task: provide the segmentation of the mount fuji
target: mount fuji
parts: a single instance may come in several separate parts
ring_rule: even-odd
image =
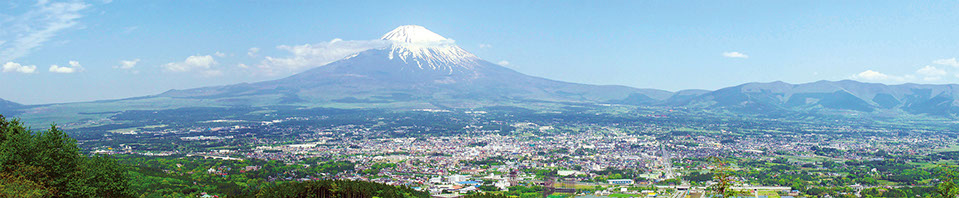
[[[122,112],[141,110],[152,111],[170,109],[214,107],[219,108],[244,107],[273,108],[335,108],[409,110],[436,109],[443,110],[506,107],[517,107],[549,111],[604,106],[608,104],[671,108],[676,107],[748,115],[792,116],[797,115],[863,115],[896,116],[910,114],[952,118],[959,118],[959,85],[926,85],[914,84],[892,85],[851,81],[823,81],[800,84],[791,84],[782,82],[762,83],[749,83],[717,90],[682,90],[677,92],[612,85],[592,85],[564,82],[526,75],[505,67],[484,60],[456,45],[453,41],[420,26],[408,25],[399,27],[382,36],[380,41],[383,45],[347,56],[341,59],[277,80],[180,90],[171,90],[160,94],[133,98],[75,103],[32,105],[22,105],[0,99],[0,113],[42,123],[65,123],[78,122],[98,123]]]
[[[650,89],[640,89],[623,86],[605,86],[571,83],[530,76],[484,60],[461,48],[452,41],[421,26],[405,25],[397,28],[380,37],[389,45],[360,52],[331,63],[324,65],[281,79],[269,81],[183,90],[172,90],[157,96],[188,99],[206,99],[225,104],[241,105],[276,104],[359,104],[390,105],[421,107],[431,106],[442,107],[474,107],[534,102],[554,103],[583,102],[606,102],[640,104],[648,104],[668,98],[672,93],[666,91]]]

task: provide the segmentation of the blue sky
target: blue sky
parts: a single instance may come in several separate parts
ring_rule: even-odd
[[[0,4],[0,98],[26,104],[58,103],[122,98],[156,94],[169,90],[277,79],[317,66],[363,48],[364,44],[401,25],[417,24],[456,41],[458,45],[482,58],[531,75],[566,81],[593,84],[614,84],[674,91],[684,89],[714,89],[750,82],[783,81],[793,83],[847,79],[894,84],[909,83],[945,84],[959,82],[959,35],[959,3],[943,1],[902,2],[895,1],[563,1],[546,3],[519,1],[365,1],[361,2],[267,1],[89,1],[14,1]]]

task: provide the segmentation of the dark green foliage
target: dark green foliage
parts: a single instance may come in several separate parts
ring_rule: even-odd
[[[941,152],[932,154],[929,156],[933,159],[950,160],[959,160],[959,151],[947,151],[945,152]]]
[[[948,166],[946,165],[942,165],[935,170],[937,175],[940,182],[935,188],[935,195],[932,197],[953,198],[959,196],[959,167],[952,165]]]
[[[871,188],[862,190],[861,193],[863,197],[934,197],[936,191],[935,187],[922,186],[918,187],[913,187],[891,188]]]
[[[813,146],[809,148],[817,155],[828,156],[833,156],[840,155],[844,152],[843,151],[835,148],[821,147],[817,146]]]
[[[472,142],[474,143],[470,143],[466,146],[471,147],[482,147],[488,145],[488,143],[486,142]]]
[[[464,196],[464,198],[508,198],[509,196],[499,194],[483,193],[479,193],[475,194],[472,194]]]
[[[102,197],[122,197],[131,193],[127,175],[123,174],[127,171],[127,167],[121,165],[113,158],[106,156],[98,156],[100,155],[87,158],[80,169],[84,171],[86,178],[83,178],[87,185],[91,186],[95,195]]]
[[[708,173],[702,174],[698,172],[693,172],[689,174],[682,177],[686,180],[698,182],[703,182],[710,181],[713,179],[713,175],[712,173]]]
[[[269,198],[283,198],[338,197],[351,198],[380,197],[429,197],[429,193],[413,190],[407,187],[397,187],[376,183],[360,181],[332,180],[321,180],[319,181],[295,182],[282,183],[264,188],[257,193],[256,197]]]
[[[28,196],[47,197],[127,197],[131,194],[129,190],[129,184],[124,174],[125,170],[113,160],[104,156],[85,157],[81,155],[75,140],[67,136],[64,132],[53,126],[49,130],[36,132],[24,128],[20,122],[16,120],[8,121],[0,114],[0,181],[0,189],[3,195],[7,195],[24,193]]]
[[[500,188],[492,185],[482,185],[478,187],[478,189],[483,191],[486,192],[500,191]]]

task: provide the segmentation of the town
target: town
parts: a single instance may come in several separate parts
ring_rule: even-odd
[[[227,161],[236,166],[216,165],[184,173],[181,162],[175,167],[158,165],[150,168],[169,174],[212,174],[221,176],[221,180],[238,174],[273,171],[259,175],[263,181],[343,179],[366,181],[408,187],[442,197],[452,197],[485,192],[502,192],[528,196],[547,194],[608,196],[612,195],[688,197],[703,196],[705,187],[713,183],[707,176],[717,167],[709,162],[710,157],[721,157],[735,162],[734,170],[741,172],[738,188],[750,191],[757,196],[778,197],[825,195],[861,195],[863,190],[886,188],[924,187],[923,176],[911,180],[898,177],[913,177],[907,171],[925,171],[930,167],[921,165],[956,159],[938,153],[958,149],[956,137],[944,134],[909,135],[927,132],[883,127],[853,128],[848,124],[820,125],[809,123],[788,123],[771,120],[745,119],[738,122],[712,122],[705,120],[684,124],[674,121],[681,115],[626,117],[623,122],[573,124],[554,118],[536,121],[501,119],[508,116],[492,116],[474,111],[459,113],[418,111],[413,114],[430,114],[435,119],[450,119],[455,129],[401,122],[409,115],[372,118],[373,124],[350,124],[319,126],[287,125],[283,123],[323,120],[329,117],[289,117],[262,121],[222,120],[199,121],[182,128],[151,125],[144,127],[109,131],[99,140],[81,140],[82,145],[97,153],[120,156],[121,161],[158,159],[220,162]],[[415,130],[460,131],[446,136],[421,136],[403,135]],[[877,169],[869,163],[901,162],[903,167]],[[804,182],[784,181],[782,177],[809,177]],[[589,119],[609,119],[616,116],[584,116]],[[877,173],[866,175],[855,175],[860,171]]]

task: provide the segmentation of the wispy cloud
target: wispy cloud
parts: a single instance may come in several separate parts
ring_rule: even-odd
[[[740,52],[725,52],[721,54],[725,57],[732,58],[748,58],[749,56]]]
[[[131,60],[121,60],[119,61],[119,65],[115,66],[114,67],[114,68],[119,69],[132,69],[137,65],[140,60],[141,59],[135,59]]]
[[[210,55],[196,55],[187,57],[184,61],[178,62],[173,62],[162,65],[162,67],[171,72],[194,72],[200,74],[204,76],[217,76],[222,74],[222,71],[218,70],[212,67],[218,64],[214,58]]]
[[[77,19],[83,17],[80,12],[90,6],[82,2],[58,2],[40,1],[24,14],[0,19],[0,25],[4,30],[0,32],[0,40],[5,41],[0,44],[0,62],[11,61],[27,55],[36,48],[39,47],[62,31],[78,25]]]
[[[7,72],[29,73],[35,73],[36,71],[36,66],[34,65],[22,65],[18,63],[12,62],[6,62],[3,66],[2,72],[6,73]]]
[[[928,76],[943,76],[947,74],[947,72],[945,70],[937,68],[933,66],[928,65],[924,67],[917,70],[916,73],[921,75]]]
[[[276,57],[266,56],[257,67],[264,70],[269,74],[275,74],[279,72],[298,71],[310,67],[321,66],[359,52],[371,49],[385,47],[389,45],[389,41],[379,40],[366,40],[346,41],[337,38],[327,42],[291,46],[285,45],[277,46],[277,49],[289,52],[292,55],[285,57]]]
[[[867,70],[862,72],[861,72],[850,77],[851,79],[867,81],[880,82],[894,82],[898,83],[905,82],[914,81],[918,78],[914,75],[909,74],[900,76],[896,75],[892,75],[872,70]]]
[[[254,47],[250,48],[249,47],[247,54],[250,57],[256,57],[258,52],[260,51],[260,48]]]
[[[951,58],[947,59],[942,59],[934,60],[933,62],[934,64],[945,65],[956,67],[959,67],[959,60],[958,62],[956,58]]]
[[[510,65],[510,62],[505,60],[504,60],[497,62],[497,64],[502,66],[506,66]]]
[[[923,67],[916,70],[914,74],[895,75],[884,73],[873,70],[867,70],[851,76],[850,79],[878,82],[893,82],[897,83],[908,82],[931,81],[938,81],[943,80],[943,77],[948,75],[948,72],[944,69],[929,65]]]

